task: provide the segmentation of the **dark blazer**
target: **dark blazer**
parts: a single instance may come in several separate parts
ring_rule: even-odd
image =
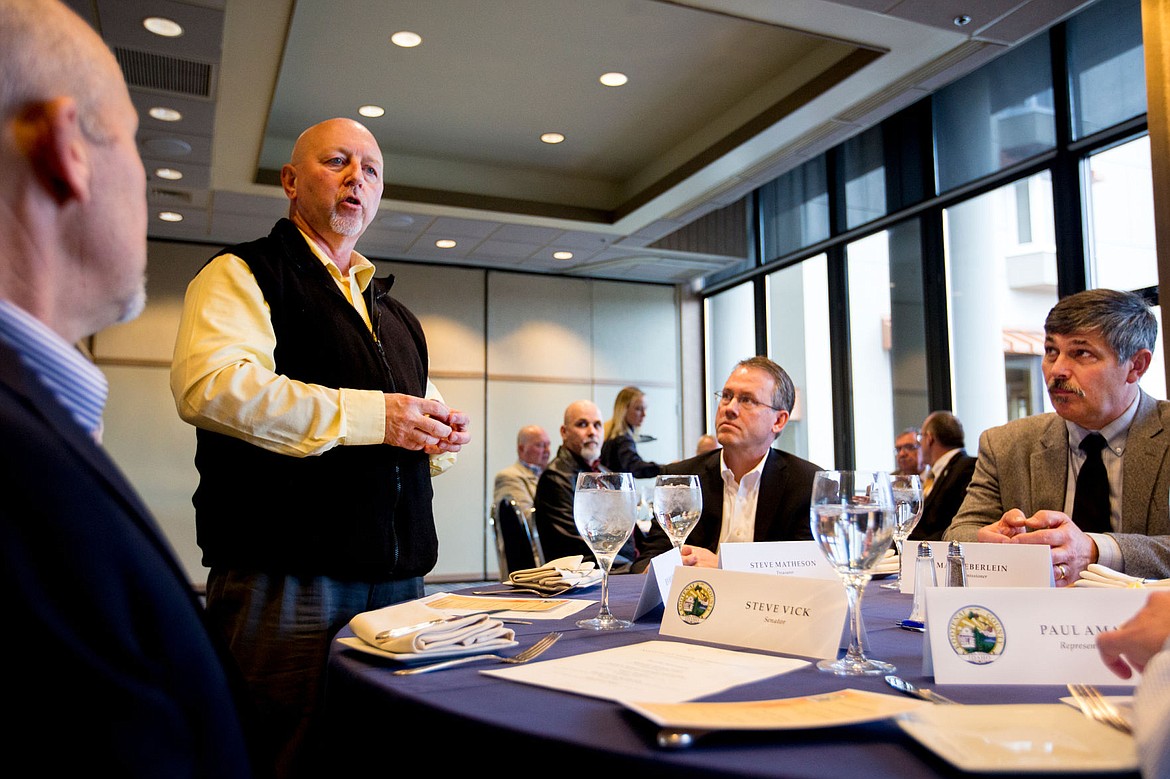
[[[659,475],[662,467],[657,463],[643,460],[638,452],[632,435],[627,434],[604,440],[599,457],[602,466],[612,471],[619,472],[631,472],[636,479],[649,478]]]
[[[950,460],[941,476],[937,476],[929,494],[923,504],[922,516],[909,536],[909,540],[940,540],[965,498],[967,487],[975,471],[976,459],[960,449]]]
[[[186,576],[148,512],[111,459],[24,366],[16,354],[0,342],[0,580],[8,637],[0,645],[0,662],[7,671],[5,699],[12,715],[5,737],[18,753],[39,756],[55,775],[87,775],[100,766],[105,773],[121,777],[245,777],[251,774],[236,698],[221,655],[202,620],[202,608]]]
[[[754,542],[769,541],[811,540],[810,508],[813,479],[820,466],[793,455],[774,448],[769,451],[762,473],[756,510]],[[703,500],[703,509],[699,520],[685,542],[717,552],[722,525],[723,493],[724,487],[720,463],[721,448],[663,466],[662,474],[698,474]],[[670,540],[656,522],[642,543],[633,571],[645,570],[651,558],[671,548]]]

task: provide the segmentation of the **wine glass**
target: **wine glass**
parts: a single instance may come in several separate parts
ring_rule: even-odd
[[[578,475],[574,497],[574,519],[577,530],[594,555],[602,573],[600,610],[596,618],[577,621],[577,627],[599,630],[630,628],[633,622],[615,618],[609,609],[608,577],[615,556],[629,537],[635,524],[637,497],[633,475],[629,473],[612,473],[583,472]]]
[[[698,520],[702,509],[702,496],[697,475],[658,475],[655,480],[653,505],[655,519],[668,536],[674,548],[680,547],[684,542]]]
[[[817,472],[814,479],[810,512],[812,534],[826,558],[843,580],[848,598],[850,626],[850,640],[847,652],[841,659],[818,661],[818,669],[843,676],[888,674],[896,670],[892,664],[866,658],[862,642],[861,599],[872,569],[889,547],[894,535],[895,513],[889,474],[881,471],[834,470]]]
[[[919,476],[914,474],[891,475],[890,480],[895,509],[894,542],[899,562],[899,570],[885,583],[880,586],[887,589],[900,589],[901,585],[900,565],[902,560],[904,542],[917,524],[921,516],[924,501],[922,484]]]

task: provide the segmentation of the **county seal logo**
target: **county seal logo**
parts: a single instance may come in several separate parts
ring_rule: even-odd
[[[679,616],[686,624],[695,625],[707,619],[714,610],[715,602],[715,594],[713,588],[706,581],[693,581],[684,586],[679,595],[676,605],[676,609]]]
[[[972,664],[981,665],[992,663],[1003,653],[1006,642],[1006,632],[1002,622],[992,611],[980,606],[965,606],[954,613],[948,622],[947,636],[953,651],[964,660]]]

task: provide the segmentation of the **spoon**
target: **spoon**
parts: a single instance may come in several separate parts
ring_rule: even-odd
[[[908,695],[936,703],[945,704],[956,704],[957,702],[928,689],[924,688],[920,689],[913,684],[895,675],[887,675],[884,680],[893,688]]]

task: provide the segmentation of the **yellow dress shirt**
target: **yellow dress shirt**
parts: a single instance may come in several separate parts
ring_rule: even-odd
[[[187,287],[169,379],[180,417],[193,425],[236,437],[268,450],[297,457],[320,454],[336,446],[382,444],[385,433],[385,401],[382,391],[333,388],[293,380],[274,371],[276,339],[267,304],[249,267],[240,257],[226,253],[209,262]],[[374,264],[355,251],[349,276],[345,276],[302,231],[307,244],[369,327],[369,316],[362,295],[375,274]],[[432,457],[432,476],[454,463],[454,453]],[[428,380],[427,396],[442,401],[442,397]]]

